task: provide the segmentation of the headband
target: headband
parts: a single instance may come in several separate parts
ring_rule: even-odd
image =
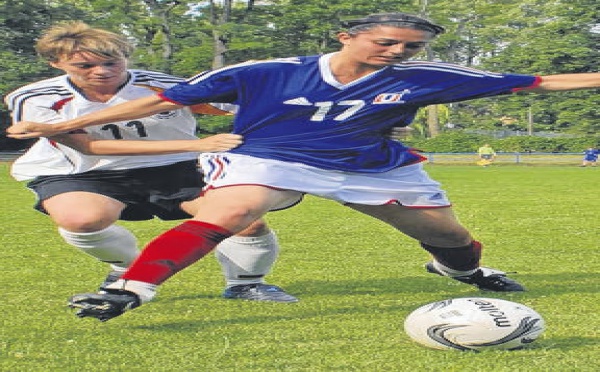
[[[414,24],[430,31],[437,35],[445,32],[445,28],[435,24],[425,19],[413,15],[402,13],[386,13],[382,14],[378,14],[370,15],[366,17],[357,19],[342,21],[342,27],[351,28],[358,26],[370,24],[404,23]]]

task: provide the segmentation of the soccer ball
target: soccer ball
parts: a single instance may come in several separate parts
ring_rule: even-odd
[[[537,339],[545,329],[545,323],[542,317],[536,311],[522,304],[501,299],[487,298],[455,298],[428,304],[420,307],[409,314],[405,321],[404,326],[405,331],[414,341],[430,348],[441,349],[476,350],[491,349],[510,350],[522,348]]]

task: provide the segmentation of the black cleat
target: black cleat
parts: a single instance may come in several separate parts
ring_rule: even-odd
[[[517,282],[507,277],[505,272],[485,267],[480,267],[476,272],[470,275],[466,276],[450,277],[453,279],[468,284],[473,285],[484,291],[507,292],[514,292],[525,291],[525,288]],[[449,276],[435,268],[433,262],[429,262],[425,266],[428,272],[443,276]]]
[[[104,289],[103,293],[87,293],[74,295],[68,301],[68,306],[72,308],[79,309],[75,314],[79,317],[93,317],[103,322],[107,321],[124,313],[124,312],[140,306],[141,302],[138,296],[134,293],[126,290]]]
[[[273,285],[254,283],[256,284],[239,285],[228,288],[223,292],[222,297],[229,299],[241,299],[255,301],[280,302],[287,303],[298,302],[299,300],[295,297],[287,293],[280,287]]]

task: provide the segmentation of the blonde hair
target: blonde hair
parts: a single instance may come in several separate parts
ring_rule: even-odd
[[[104,58],[129,58],[134,49],[124,36],[105,30],[91,27],[85,23],[79,21],[75,21],[56,25],[47,30],[36,43],[36,50],[39,56],[48,62],[57,62],[63,58],[69,58],[78,52],[86,52]]]

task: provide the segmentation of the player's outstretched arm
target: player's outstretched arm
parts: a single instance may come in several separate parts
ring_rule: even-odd
[[[134,100],[81,116],[71,120],[53,124],[46,124],[31,122],[19,122],[15,123],[7,129],[7,136],[16,139],[24,139],[40,137],[49,137],[58,134],[90,126],[141,118],[157,113],[181,108],[182,106],[166,101],[155,95]]]
[[[161,140],[151,141],[129,140],[91,140],[86,134],[78,135],[67,135],[54,136],[52,139],[62,144],[70,147],[86,155],[153,155],[168,154],[186,152],[214,152],[227,151],[237,147],[243,143],[243,136],[235,134],[219,134],[195,140]]]
[[[561,91],[572,90],[589,89],[600,88],[600,73],[578,73],[574,74],[562,74],[541,76],[541,83],[530,91],[534,92],[542,92]]]
[[[185,152],[216,152],[227,151],[237,147],[243,143],[243,136],[235,134],[219,134],[195,140],[145,141],[122,141],[118,140],[96,141],[91,141],[89,150],[91,154],[98,155],[136,155],[167,154]]]

